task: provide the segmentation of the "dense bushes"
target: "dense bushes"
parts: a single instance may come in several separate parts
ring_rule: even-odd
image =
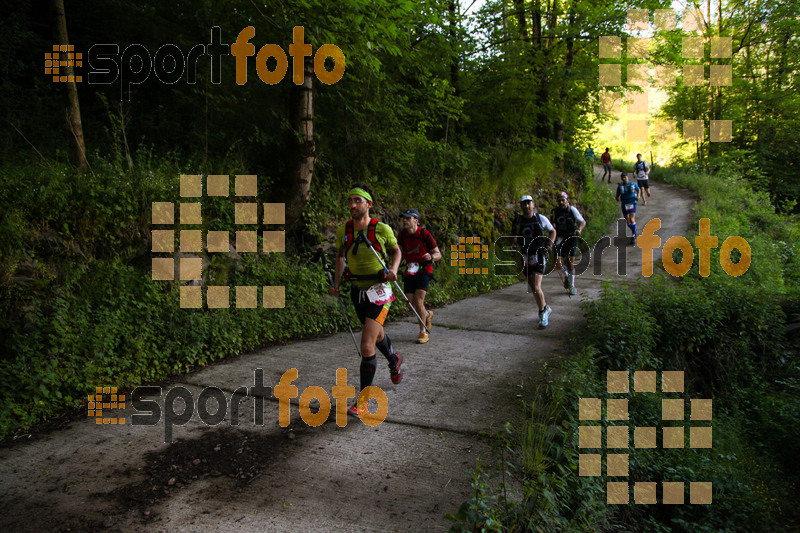
[[[551,375],[549,384],[525,407],[526,419],[508,427],[495,441],[505,470],[516,478],[507,484],[508,500],[486,488],[485,478],[475,482],[484,489],[455,516],[462,527],[499,531],[592,531],[621,528],[640,531],[779,531],[795,517],[797,457],[800,452],[800,425],[797,421],[799,367],[794,353],[787,353],[782,335],[783,313],[771,294],[753,292],[753,287],[730,280],[713,282],[689,279],[681,282],[660,278],[626,291],[607,285],[598,301],[585,304],[590,333],[586,346]],[[714,489],[714,505],[636,506],[606,506],[605,483],[618,477],[578,477],[578,427],[578,398],[605,398],[606,370],[631,370],[684,369],[686,378],[686,398],[713,398],[713,449],[689,449],[688,428],[683,449],[629,449],[629,481],[712,481]],[[675,424],[661,422],[661,397],[675,397],[658,393],[629,395],[629,426],[659,427]],[[539,453],[544,468],[530,469],[526,457]],[[709,422],[686,422],[686,426],[709,426]],[[521,495],[511,490],[521,484]]]
[[[3,252],[0,285],[0,406],[0,438],[65,409],[79,406],[84,395],[95,385],[112,384],[125,387],[160,379],[270,342],[335,331],[345,323],[334,303],[326,294],[320,269],[301,258],[288,258],[283,254],[220,254],[208,261],[203,273],[208,284],[237,285],[282,285],[286,287],[286,310],[248,309],[185,310],[179,307],[177,284],[150,279],[150,203],[154,201],[176,201],[179,170],[172,160],[164,160],[147,170],[125,171],[98,158],[92,174],[78,176],[57,165],[33,165],[24,168],[6,164],[1,213],[8,231],[0,237],[0,248]],[[211,199],[203,204],[203,229],[233,229],[232,205],[220,199]]]
[[[667,170],[662,174],[701,193],[695,216],[712,218],[712,232],[721,238],[739,234],[749,241],[754,252],[750,271],[736,279],[721,272],[717,257],[712,254],[712,276],[700,278],[696,261],[689,275],[677,280],[661,273],[630,288],[606,284],[598,300],[584,303],[588,323],[580,349],[554,369],[544,369],[541,388],[526,404],[521,419],[508,424],[495,441],[499,457],[498,469],[476,474],[475,495],[452,517],[457,523],[453,530],[520,531],[769,531],[790,530],[799,518],[796,510],[800,448],[800,366],[797,346],[784,338],[785,315],[781,305],[794,310],[799,304],[794,249],[800,227],[794,219],[774,212],[763,195],[754,192],[730,172],[711,177],[696,173],[681,178],[681,170]],[[605,483],[620,477],[578,477],[578,428],[588,423],[578,420],[578,398],[604,398],[607,370],[684,370],[686,378],[685,398],[713,398],[713,421],[684,421],[685,426],[712,426],[713,448],[691,449],[686,429],[683,449],[640,449],[629,447],[629,481],[712,481],[714,489],[713,505],[688,505],[674,505],[606,506]],[[661,422],[661,399],[673,394],[629,394],[629,427],[679,425]],[[497,490],[486,480],[499,472],[514,476]],[[531,456],[537,457],[538,468],[529,468]],[[787,253],[774,255],[776,242]]]
[[[51,294],[34,304],[31,327],[7,328],[5,346],[8,352],[0,364],[1,412],[0,425],[4,434],[51,415],[66,407],[74,407],[93,385],[112,384],[125,387],[159,379],[268,343],[306,335],[332,332],[342,325],[343,320],[332,302],[324,296],[323,279],[313,267],[293,264],[278,254],[249,260],[243,274],[234,282],[245,285],[286,285],[286,310],[250,309],[187,310],[179,307],[178,286],[152,281],[148,272],[142,272],[118,259],[90,260],[62,284],[50,283]]]
[[[720,160],[713,175],[703,172],[696,167],[681,167],[658,169],[656,179],[697,192],[699,199],[695,211],[696,218],[710,218],[712,234],[720,236],[720,245],[727,236],[738,235],[746,239],[752,248],[753,261],[748,275],[753,281],[779,294],[786,293],[798,294],[797,289],[800,285],[800,218],[774,207],[767,192],[751,186],[744,176],[753,169],[725,160]],[[712,265],[719,273],[718,249],[712,252]]]
[[[308,251],[283,254],[202,254],[205,285],[281,285],[286,287],[286,309],[241,309],[189,310],[179,308],[178,283],[151,280],[151,257],[150,238],[150,204],[155,201],[178,202],[178,175],[192,172],[195,161],[179,165],[174,158],[155,159],[147,152],[135,155],[131,169],[124,157],[93,159],[93,172],[79,177],[58,164],[5,165],[1,170],[6,186],[0,189],[0,216],[5,229],[0,238],[0,438],[64,410],[77,407],[93,386],[107,384],[127,387],[164,378],[269,343],[303,336],[330,333],[345,326],[337,304],[327,294],[321,267],[310,263]],[[488,243],[507,231],[520,192],[539,194],[545,206],[561,188],[591,198],[600,196],[581,178],[564,180],[542,157],[528,156],[519,159],[500,181],[486,176],[476,182],[488,196],[478,195],[464,176],[452,177],[451,195],[377,187],[379,201],[377,215],[397,228],[400,209],[413,204],[422,211],[444,254],[428,304],[437,305],[516,281],[509,277],[461,275],[449,263],[449,246],[460,236],[480,235]],[[348,183],[323,177],[306,214],[307,230],[317,242],[332,242],[331,230],[346,217],[343,199]],[[232,199],[205,197],[202,202],[203,230],[235,230]],[[260,201],[269,201],[269,178],[259,176]],[[392,307],[392,319],[408,312],[400,302]],[[598,224],[590,225],[590,232],[599,233],[607,222],[601,215]],[[222,163],[231,173],[242,172],[234,163]]]

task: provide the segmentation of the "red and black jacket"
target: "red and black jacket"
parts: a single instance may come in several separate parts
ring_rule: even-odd
[[[422,227],[418,227],[416,232],[410,236],[405,230],[402,229],[398,237],[398,243],[402,251],[406,263],[416,263],[420,264],[420,271],[424,271],[429,274],[433,274],[433,265],[432,261],[425,261],[422,259],[426,253],[430,253],[437,245],[430,231]],[[411,275],[407,273],[403,275]]]

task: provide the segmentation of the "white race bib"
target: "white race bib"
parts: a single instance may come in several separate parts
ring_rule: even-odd
[[[372,303],[378,305],[383,305],[394,300],[394,299],[391,287],[388,283],[381,283],[371,286],[366,292],[368,300]]]
[[[407,266],[407,273],[411,275],[416,274],[419,270],[420,265],[417,263],[408,263]]]
[[[635,204],[625,204],[625,210],[628,211],[632,210]]]

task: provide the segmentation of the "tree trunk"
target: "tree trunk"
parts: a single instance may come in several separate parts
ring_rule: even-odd
[[[566,44],[566,52],[564,65],[564,69],[568,76],[572,68],[574,59],[574,41],[573,32],[576,20],[576,15],[573,4],[569,9]],[[565,131],[566,127],[563,116],[556,118],[554,125],[555,135],[555,139],[558,143],[563,145],[565,138]],[[563,115],[567,113],[567,109],[572,103],[568,93],[566,84],[562,84],[560,91],[559,105]]]
[[[710,156],[715,147],[710,141],[711,127],[710,129],[711,122],[714,118],[714,86],[709,82],[707,89],[707,100],[706,115],[704,123],[708,124],[709,128],[704,128],[704,141],[706,141],[706,157]],[[703,37],[704,43],[710,43],[714,33],[711,16],[711,0],[707,0],[706,4],[706,19],[701,31]],[[706,62],[710,76],[710,70],[713,63],[710,57]]]
[[[556,27],[560,10],[559,0],[554,0],[551,6],[549,0],[547,7],[548,11],[546,17],[547,21],[548,33],[546,48],[549,49],[554,44],[556,32]]]
[[[528,42],[529,40],[525,15],[524,0],[514,0],[515,12],[518,20],[519,28],[519,32],[520,36],[523,41]]]
[[[70,145],[69,153],[71,162],[80,170],[84,170],[88,166],[86,155],[78,97],[74,71],[71,60],[64,66],[59,67],[61,76],[66,76],[69,81],[59,82],[64,88],[64,93],[66,97],[66,117],[67,127],[69,131]],[[69,47],[64,4],[63,0],[50,0],[50,6],[53,17],[56,43],[62,47],[59,53],[61,60],[67,60]]]
[[[460,68],[458,51],[459,45],[457,37],[457,29],[459,4],[458,0],[450,0],[448,4],[448,32],[451,51],[450,70],[451,86],[452,86],[456,97],[460,96],[459,70]]]
[[[776,77],[777,81],[776,85],[778,90],[782,90],[784,86],[784,79],[787,73],[786,62],[787,49],[790,36],[788,31],[784,30],[779,41],[779,59]]]
[[[549,98],[549,70],[551,66],[547,50],[543,48],[543,32],[541,6],[539,0],[535,0],[532,4],[531,23],[531,39],[532,45],[531,52],[534,68],[539,68],[534,78],[533,103],[536,119],[534,134],[541,139],[551,139],[553,134],[551,119],[551,112]]]
[[[533,35],[532,38],[535,50],[541,49],[542,43],[542,20],[541,9],[539,4],[539,0],[535,0],[533,4],[534,5],[531,22]]]
[[[294,150],[295,169],[290,192],[290,198],[286,211],[286,222],[287,230],[292,232],[298,228],[303,210],[310,197],[311,191],[310,186],[312,181],[316,159],[316,149],[313,133],[313,85],[314,69],[312,56],[306,56],[304,62],[304,81],[302,85],[292,85],[291,105],[290,109]]]

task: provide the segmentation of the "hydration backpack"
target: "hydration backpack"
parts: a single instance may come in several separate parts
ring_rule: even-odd
[[[419,236],[408,236],[406,230],[401,230],[398,239],[398,243],[404,254],[405,252],[405,247],[404,245],[407,239],[413,241],[419,241],[422,247],[426,252],[431,252],[427,248],[425,241],[425,237],[431,233],[428,230],[422,227]],[[433,261],[429,261],[421,264],[426,265]]]
[[[366,237],[380,255],[385,262],[385,254],[381,244],[376,237],[376,229],[378,222],[378,218],[372,218],[369,223],[367,228]],[[347,221],[345,235],[345,249],[344,256],[346,257],[348,252],[357,239],[354,234],[354,224],[352,219]],[[358,245],[354,253],[354,254],[358,254]]]
[[[578,225],[574,214],[571,207],[566,209],[557,206],[552,213],[551,221],[555,227],[558,234],[565,234],[571,236],[575,231]]]
[[[539,212],[534,214],[533,219],[533,223],[529,222],[523,224],[524,217],[518,214],[513,223],[513,226],[515,233],[523,238],[523,243],[522,247],[526,248],[538,238],[544,235],[544,231]],[[522,228],[524,224],[525,229]]]

